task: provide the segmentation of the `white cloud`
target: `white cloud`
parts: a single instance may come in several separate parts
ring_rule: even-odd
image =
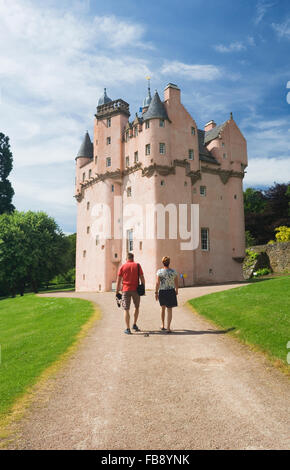
[[[246,46],[241,42],[234,42],[227,46],[221,44],[213,46],[216,51],[223,53],[235,52],[243,50],[247,49],[246,48]]]
[[[233,42],[228,45],[221,45],[223,44],[214,45],[213,48],[217,51],[221,53],[239,52],[247,49],[248,46],[254,46],[256,45],[255,40],[252,36],[248,36],[246,40],[244,42],[238,41]]]
[[[69,162],[71,170],[74,171],[74,160],[86,128],[92,136],[93,117],[98,99],[106,86],[112,99],[119,97],[115,95],[127,84],[133,85],[150,73],[147,59],[130,51],[150,49],[152,45],[144,40],[145,28],[142,24],[121,20],[114,16],[89,16],[82,2],[69,2],[69,9],[59,1],[57,6],[51,1],[44,3],[34,0],[0,0],[0,64],[0,130],[9,136],[14,158],[14,169],[11,177],[16,191],[15,202],[23,209],[22,201],[26,201],[27,207],[60,210],[57,201],[66,201],[66,208],[62,214],[71,213],[74,203],[73,197],[73,181],[67,182],[68,173],[62,172],[62,180],[58,180],[58,187],[52,190],[52,184],[42,174],[47,175],[47,164],[55,163],[54,173],[58,173],[60,165],[64,162]],[[31,166],[31,173],[22,174],[27,166]],[[39,165],[37,171],[32,169],[35,164]]]
[[[268,9],[275,5],[276,1],[275,3],[271,2],[271,3],[264,0],[259,0],[256,5],[256,15],[254,21],[254,22],[257,26],[263,19],[266,14]]]
[[[290,39],[290,18],[288,18],[285,22],[280,24],[272,23],[272,26],[280,38],[283,38]]]
[[[244,186],[256,186],[271,185],[275,182],[280,183],[284,183],[290,180],[290,159],[276,158],[254,158],[249,160],[249,165],[246,171],[247,171],[244,181]]]
[[[180,76],[187,79],[196,80],[204,80],[209,81],[217,79],[222,76],[222,71],[219,67],[212,65],[185,64],[181,62],[175,61],[170,62],[166,62],[163,66],[161,70],[161,74],[168,74],[173,75]]]

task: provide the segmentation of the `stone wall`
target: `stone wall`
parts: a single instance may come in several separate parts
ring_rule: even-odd
[[[268,255],[271,269],[275,272],[280,273],[286,272],[290,272],[290,242],[285,242],[283,243],[277,243],[270,245],[259,245],[251,247],[253,251],[261,253],[265,253]]]
[[[247,261],[247,257],[245,258],[243,270],[244,272],[244,276],[246,279],[252,276],[253,271],[261,268],[268,267],[275,273],[290,273],[290,242],[286,242],[282,243],[277,243],[270,245],[260,245],[249,247],[253,252],[260,253],[260,255],[251,266],[246,266]]]

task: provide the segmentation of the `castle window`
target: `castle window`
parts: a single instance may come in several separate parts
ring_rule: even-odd
[[[226,159],[227,157],[226,153],[223,154],[223,159]]]
[[[90,168],[89,173],[89,178],[91,178],[92,174],[92,170]]]
[[[97,161],[98,157],[96,155],[95,157],[95,164],[97,164]]]
[[[201,228],[201,250],[204,251],[209,251],[209,229],[207,228]]]
[[[139,249],[141,252],[142,248],[142,241],[140,241],[139,244]]]
[[[111,192],[114,192],[114,185],[112,183],[111,188]]]
[[[83,280],[85,280],[85,274],[83,274]]]
[[[161,155],[164,155],[166,153],[165,148],[165,143],[159,143],[159,151]]]
[[[150,155],[150,144],[146,144],[145,147],[145,155]]]
[[[110,167],[111,165],[111,157],[107,157],[106,160],[106,167]]]
[[[111,118],[108,118],[107,121],[107,126],[108,128],[111,127]]]
[[[129,229],[131,230],[127,230],[127,250],[128,252],[132,252],[133,250],[133,229]]]
[[[150,122],[148,119],[145,123],[145,127],[147,130],[150,126]]]
[[[87,257],[86,256],[86,250],[84,250],[83,253],[83,258]]]
[[[128,167],[130,163],[129,158],[129,156],[126,156],[125,161],[125,165]]]
[[[138,152],[137,150],[134,154],[134,162],[137,163],[138,161]]]
[[[222,147],[226,146],[225,145],[223,141],[222,143]]]
[[[159,122],[159,126],[161,127],[165,127],[165,120],[164,119],[160,119]]]
[[[98,139],[96,139],[96,145],[98,145]]]
[[[185,180],[184,185],[186,188],[188,184],[187,185],[187,181],[186,182]]]
[[[125,141],[128,142],[129,136],[129,132],[127,129],[125,136]]]
[[[111,137],[107,137],[106,141],[108,146],[109,145],[111,144]]]
[[[127,190],[127,197],[131,197],[132,193],[131,187],[128,187]]]
[[[165,181],[163,180],[162,179],[160,183],[162,187],[163,186],[165,185]]]
[[[200,195],[202,196],[206,196],[206,186],[200,186]]]
[[[193,160],[194,158],[194,150],[193,149],[189,149],[188,154],[188,156],[189,160]]]
[[[87,229],[87,233],[88,235],[90,231],[90,227],[88,225]]]
[[[191,127],[191,135],[195,135],[195,128],[193,127]]]
[[[82,180],[84,183],[85,179],[85,171],[82,176]]]
[[[96,245],[100,244],[99,243],[99,235],[96,235]]]
[[[87,210],[89,210],[90,206],[90,202],[87,202]]]
[[[237,199],[237,195],[235,193],[234,198],[235,199]]]
[[[136,126],[134,126],[134,137],[138,136],[138,127]]]

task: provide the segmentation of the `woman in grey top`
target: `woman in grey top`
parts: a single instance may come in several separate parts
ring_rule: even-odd
[[[170,327],[172,319],[172,308],[177,306],[178,282],[178,276],[177,272],[169,267],[170,263],[170,258],[166,256],[162,258],[162,261],[164,268],[158,270],[156,280],[155,298],[159,301],[161,308],[161,321],[162,323],[161,330],[165,330],[165,310],[167,307],[167,333],[171,333]]]

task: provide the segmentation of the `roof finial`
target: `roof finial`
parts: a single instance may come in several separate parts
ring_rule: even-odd
[[[234,113],[230,112],[230,120],[233,120],[233,114]]]
[[[150,95],[150,81],[151,77],[149,76],[146,77],[146,78],[148,82],[148,95]]]

